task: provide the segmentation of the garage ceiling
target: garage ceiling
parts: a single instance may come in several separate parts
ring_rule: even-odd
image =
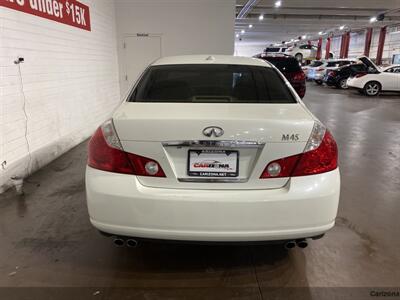
[[[345,25],[349,28],[356,29],[363,28],[371,25],[369,21],[371,17],[383,12],[387,12],[384,22],[374,22],[373,25],[379,27],[385,24],[395,24],[400,23],[400,0],[387,0],[383,1],[369,0],[337,0],[333,1],[315,0],[282,0],[279,8],[274,7],[276,0],[236,0],[236,17],[235,32],[241,36],[241,42],[258,44],[263,43],[267,44],[288,41],[304,35],[308,37],[318,37],[318,32],[325,31],[337,30],[340,26]],[[240,32],[243,28],[247,32],[240,34]],[[260,15],[264,16],[264,20],[259,20]],[[236,38],[237,43],[240,38]],[[253,27],[249,28],[250,23]]]

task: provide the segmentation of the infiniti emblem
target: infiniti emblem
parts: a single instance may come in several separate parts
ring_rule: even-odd
[[[223,135],[224,134],[224,130],[222,128],[215,126],[210,126],[208,127],[207,127],[203,130],[203,134],[208,137],[213,137],[211,136],[219,137]]]

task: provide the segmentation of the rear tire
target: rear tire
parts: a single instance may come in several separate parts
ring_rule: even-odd
[[[301,53],[297,53],[295,56],[295,58],[298,60],[296,61],[302,62],[303,60],[303,55]]]
[[[342,79],[339,81],[338,88],[344,89],[348,89],[347,82],[347,78],[343,78],[345,79]]]
[[[370,81],[372,82],[367,82],[364,87],[363,90],[366,96],[372,97],[376,96],[380,93],[381,89],[381,85],[379,82],[375,81]]]
[[[321,80],[315,80],[315,83],[319,84],[317,85],[322,85],[323,83],[323,81]]]

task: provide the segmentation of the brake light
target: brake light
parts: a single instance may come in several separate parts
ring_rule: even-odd
[[[337,75],[335,71],[330,71],[328,74],[328,76],[336,77],[336,75]]]
[[[154,160],[134,154],[123,151],[123,148],[115,131],[112,120],[109,120],[99,127],[89,141],[88,152],[88,165],[93,168],[110,172],[136,175],[143,176],[166,177],[160,165]]]
[[[330,132],[320,123],[316,121],[311,135],[303,153],[283,158],[270,162],[266,167],[260,177],[262,179],[271,178],[290,177],[312,175],[318,174],[331,171],[337,168],[338,156],[338,152],[336,143]]]
[[[305,75],[303,71],[301,71],[294,73],[292,76],[292,80],[295,81],[304,81],[306,79]]]
[[[359,73],[355,75],[355,78],[359,78],[364,76],[368,74],[366,73]]]

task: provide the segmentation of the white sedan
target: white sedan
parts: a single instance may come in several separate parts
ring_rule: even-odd
[[[318,50],[318,47],[314,45],[304,44],[302,45],[289,47],[285,52],[286,54],[294,56],[300,63],[304,60],[312,60],[316,59],[317,54]],[[325,50],[322,50],[321,55],[323,57],[325,57]],[[329,58],[333,58],[334,56],[332,52],[329,53]]]
[[[114,244],[135,246],[137,238],[146,238],[166,240],[218,242],[284,241],[287,248],[307,246],[307,238],[318,238],[334,226],[339,202],[340,182],[337,145],[332,135],[307,109],[290,84],[276,68],[263,60],[228,56],[213,56],[197,55],[160,58],[148,67],[127,98],[110,119],[98,128],[89,143],[86,183],[87,201],[91,223],[103,233],[114,236]]]
[[[368,96],[377,96],[381,92],[400,92],[400,65],[392,65],[387,67],[381,68],[377,67],[375,64],[365,57],[360,58],[369,68],[368,72],[356,74],[355,76],[348,79],[347,84],[349,88],[353,88],[358,90]]]

